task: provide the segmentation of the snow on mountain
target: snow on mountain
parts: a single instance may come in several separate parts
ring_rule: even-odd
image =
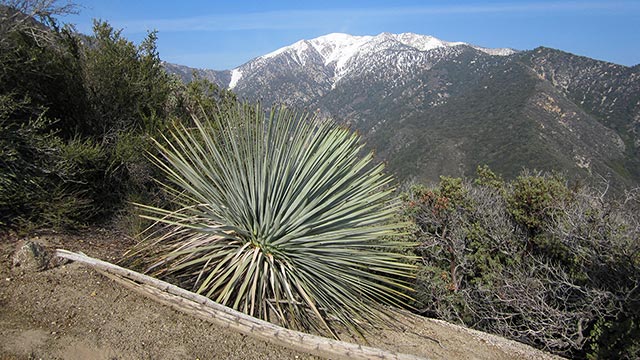
[[[463,45],[469,45],[463,42],[452,42],[444,41],[428,35],[422,35],[411,33],[392,34],[388,33],[382,33],[376,36],[357,36],[341,33],[332,33],[310,40],[301,40],[289,46],[284,47],[265,55],[261,56],[262,59],[269,59],[286,52],[292,52],[301,53],[308,50],[311,45],[325,60],[325,65],[336,63],[338,68],[359,52],[367,49],[369,53],[385,49],[393,46],[399,44],[405,45],[419,51],[428,51],[436,48]],[[516,50],[503,48],[493,49],[470,45],[477,49],[491,55],[508,55],[513,54]]]
[[[337,33],[333,33],[310,40],[312,45],[324,59],[324,64],[328,65],[335,62],[337,68],[343,67],[345,63],[359,51],[365,44],[374,38],[371,36],[352,36],[347,34]]]
[[[474,49],[481,51],[489,55],[498,56],[506,56],[511,55],[517,52],[516,50],[509,48],[487,48],[471,45]]]
[[[242,71],[236,68],[231,71],[231,78],[230,82],[228,86],[232,89],[235,87],[242,76]]]
[[[467,45],[463,42],[449,42],[441,40],[431,36],[426,35],[422,35],[411,33],[403,33],[397,35],[391,34],[396,40],[402,43],[415,48],[421,51],[426,51],[441,47],[448,47],[462,45]]]
[[[385,51],[395,50],[400,51],[404,50],[424,52],[440,48],[450,48],[463,45],[467,45],[487,54],[497,56],[504,56],[514,54],[516,50],[503,48],[493,49],[476,46],[461,42],[450,42],[441,40],[431,36],[411,33],[404,33],[398,34],[384,33],[374,36],[357,36],[341,33],[333,33],[309,40],[301,40],[291,45],[283,47],[265,55],[259,57],[233,70],[229,88],[235,88],[244,73],[250,73],[254,70],[268,64],[270,60],[280,57],[285,56],[287,62],[292,62],[302,66],[307,66],[311,62],[320,64],[331,69],[334,83],[338,81],[353,69],[351,65],[356,63],[357,58],[363,59]]]

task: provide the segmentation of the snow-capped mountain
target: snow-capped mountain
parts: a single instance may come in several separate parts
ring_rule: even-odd
[[[487,164],[507,178],[516,176],[523,167],[541,170],[558,170],[577,177],[601,175],[619,185],[636,186],[640,184],[640,66],[628,67],[582,57],[548,48],[520,51],[509,49],[488,49],[460,42],[447,42],[427,35],[382,33],[376,36],[353,36],[345,34],[331,34],[308,40],[303,40],[256,58],[232,70],[212,72],[200,69],[199,75],[231,89],[242,98],[252,101],[259,100],[264,104],[281,103],[308,109],[346,124],[360,133],[377,155],[400,180],[438,180],[439,175],[472,176],[478,164]],[[188,80],[188,70],[171,70]]]
[[[330,79],[333,87],[341,78],[365,65],[368,58],[388,55],[395,56],[403,52],[410,53],[418,52],[425,53],[431,50],[461,46],[468,46],[490,55],[505,56],[513,54],[515,50],[507,48],[490,49],[472,45],[462,42],[450,42],[441,40],[431,36],[408,33],[397,34],[383,33],[376,36],[356,36],[340,33],[334,33],[309,40],[302,40],[259,57],[231,71],[231,80],[228,86],[233,90],[242,79],[244,74],[257,71],[275,61],[282,60],[292,65],[322,67],[326,68],[324,72]],[[407,64],[413,59],[405,59],[405,61],[398,61],[397,66]]]

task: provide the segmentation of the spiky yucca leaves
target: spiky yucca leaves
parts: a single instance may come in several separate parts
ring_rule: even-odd
[[[400,240],[388,240],[402,224],[396,222],[397,204],[390,186],[391,178],[383,174],[383,165],[372,166],[372,155],[360,156],[362,147],[357,135],[328,121],[324,121],[280,107],[267,114],[258,107],[242,105],[214,115],[205,121],[194,119],[194,129],[178,126],[158,144],[164,158],[154,160],[166,173],[171,183],[166,185],[179,210],[171,211],[145,206],[148,216],[166,225],[144,241],[129,256],[142,260],[148,271],[158,276],[174,278],[213,300],[253,316],[301,329],[329,330],[335,337],[330,321],[336,321],[353,330],[360,330],[359,321],[374,322],[385,318],[379,303],[401,305],[406,298],[406,281],[413,272],[413,266],[396,250],[412,245]]]

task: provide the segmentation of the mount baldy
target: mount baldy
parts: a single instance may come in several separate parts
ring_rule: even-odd
[[[303,40],[253,60],[231,71],[230,87],[239,93],[261,97],[266,101],[271,99],[260,91],[254,82],[275,76],[284,80],[286,77],[295,76],[295,84],[303,83],[308,89],[295,88],[299,93],[287,95],[285,100],[283,91],[291,89],[288,84],[282,84],[283,89],[274,89],[273,100],[289,101],[294,99],[299,103],[305,103],[341,86],[341,82],[364,76],[384,76],[392,73],[397,75],[399,83],[410,72],[418,68],[430,67],[439,58],[468,44],[458,42],[454,43],[442,41],[433,37],[407,33],[399,35],[384,33],[377,36],[353,36],[345,34],[331,34],[311,40]],[[488,49],[473,47],[481,52],[497,55],[509,55],[516,51],[509,49]],[[391,81],[390,86],[398,85]]]
[[[620,185],[640,184],[640,66],[628,67],[591,59],[547,48],[519,52],[512,49],[488,49],[460,42],[447,42],[425,35],[384,33],[376,36],[353,36],[345,34],[331,34],[310,40],[303,40],[252,60],[230,71],[197,70],[201,76],[233,90],[242,97],[268,104],[277,102],[308,108],[347,124],[361,133],[369,145],[399,179],[437,180],[438,175],[472,176],[478,164],[487,164],[507,177],[513,177],[523,168],[564,171],[573,176],[602,175]],[[167,63],[167,69],[189,81],[192,69]]]

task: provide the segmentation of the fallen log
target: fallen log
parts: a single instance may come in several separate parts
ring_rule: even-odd
[[[385,359],[412,360],[425,359],[414,355],[398,353],[309,334],[284,328],[263,320],[258,319],[217,303],[205,297],[152,277],[97,259],[62,249],[57,249],[55,256],[81,263],[97,270],[104,275],[124,286],[157,302],[171,307],[176,310],[202,319],[215,324],[267,342],[325,358],[338,359]]]

